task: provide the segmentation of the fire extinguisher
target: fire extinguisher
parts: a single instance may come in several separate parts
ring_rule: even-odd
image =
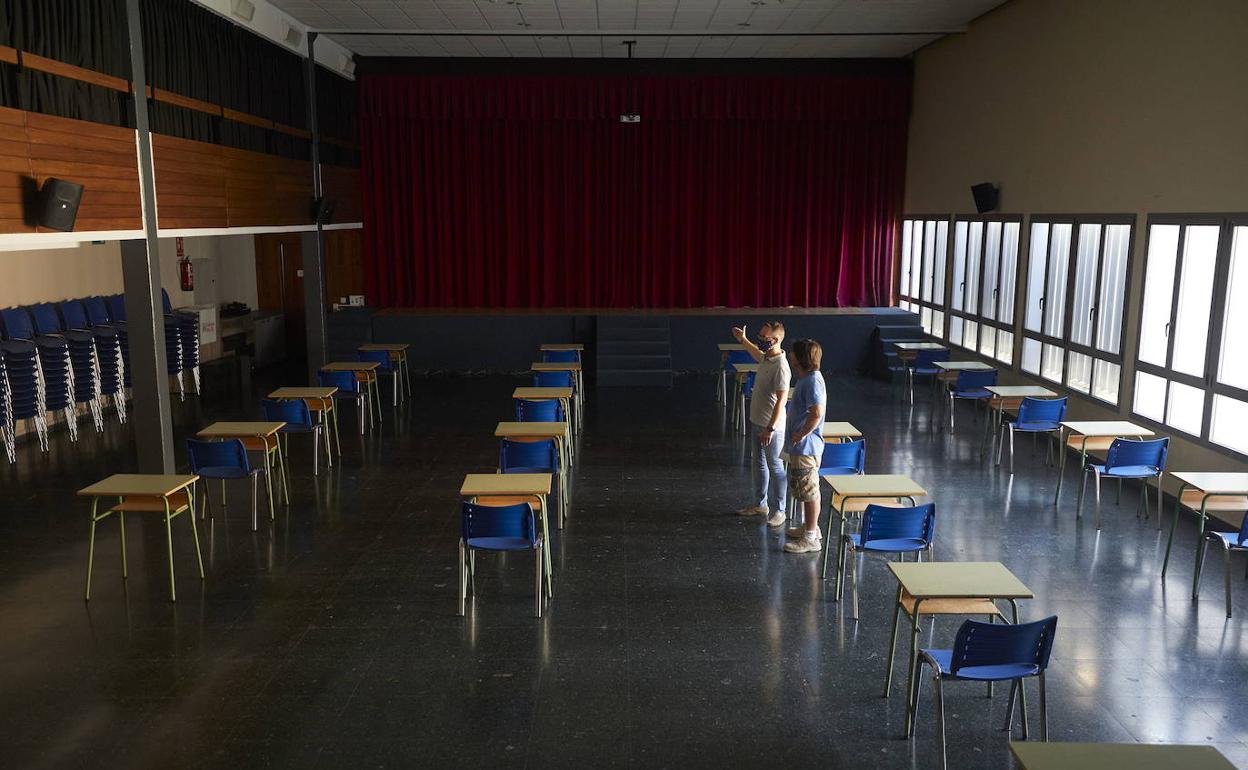
[[[179,260],[180,285],[182,291],[188,292],[194,290],[193,269],[191,259],[184,257]]]

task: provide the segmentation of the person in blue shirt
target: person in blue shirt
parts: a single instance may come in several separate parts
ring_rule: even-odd
[[[788,446],[790,495],[803,506],[804,526],[787,529],[784,551],[790,553],[820,552],[821,546],[821,534],[818,524],[820,506],[819,471],[824,444],[822,430],[826,408],[826,384],[820,372],[822,349],[818,342],[808,339],[800,339],[793,344],[789,357],[794,379],[794,394],[788,406],[787,423],[789,427]]]

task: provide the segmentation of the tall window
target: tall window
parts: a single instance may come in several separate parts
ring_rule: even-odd
[[[1128,265],[1130,257],[1134,216],[1091,217],[1035,217],[1031,223],[1026,302],[1023,320],[1022,370],[1109,403],[1118,403],[1122,360],[1121,344]]]
[[[1242,338],[1235,337],[1248,329],[1248,218],[1150,216],[1133,407],[1135,414],[1248,455],[1248,356]]]
[[[943,338],[945,325],[945,282],[948,234],[948,217],[917,217],[904,219],[902,227],[901,268],[899,290],[901,307],[919,313],[923,329],[931,335]]]
[[[1009,364],[1013,361],[1014,331],[1014,313],[1018,252],[1021,224],[1021,217],[981,217],[960,219],[954,225],[952,278],[950,304],[950,342]]]

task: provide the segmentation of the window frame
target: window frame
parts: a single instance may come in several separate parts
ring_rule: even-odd
[[[1020,214],[957,215],[950,227],[950,245],[947,251],[948,265],[945,270],[950,285],[946,295],[946,331],[949,344],[1000,365],[1012,368],[1017,364],[1019,356],[1018,303],[1023,238],[1027,235],[1024,216]],[[970,235],[974,222],[983,224],[979,238],[978,267],[973,289],[976,300],[975,312],[966,311],[968,294],[965,280],[961,282],[962,309],[954,310],[953,294],[959,289],[954,286],[957,234],[958,224],[966,223],[968,256],[971,248]],[[1001,309],[1004,305],[1000,296],[1003,272],[1001,266],[1003,262],[1006,224],[1018,224],[1019,235],[1014,258],[1014,295],[1010,300],[1011,322],[1000,321]],[[1001,223],[996,285],[993,290],[994,306],[994,318],[984,316],[983,293],[985,278],[984,267],[990,223]],[[1006,331],[1012,335],[1009,361],[1002,361],[999,357],[982,353],[984,327],[992,328],[999,340],[999,331]],[[976,343],[973,348],[964,346],[962,334],[957,341],[948,333],[954,317],[960,318],[962,329],[968,323],[976,324]],[[965,260],[962,272],[965,278]]]
[[[934,318],[934,313],[942,313],[943,319],[940,334],[933,334],[934,323],[923,330],[931,337],[944,340],[948,325],[949,292],[948,287],[949,246],[952,229],[951,225],[953,216],[949,214],[925,215],[906,214],[901,219],[902,231],[899,235],[897,294],[898,304],[907,303],[910,311],[919,315],[921,324],[923,308],[929,310],[929,318]],[[939,229],[941,222],[945,225],[944,251],[945,257],[939,290],[940,300],[935,300],[938,290],[936,284],[937,246],[940,242]],[[921,257],[918,296],[912,296],[908,293],[914,282],[905,280],[913,274],[915,249]],[[930,264],[926,264],[924,252],[926,226],[933,222],[933,257]],[[908,261],[904,251],[906,243],[905,230],[906,225],[911,224],[910,241],[911,250]],[[921,236],[916,243],[914,229],[915,224],[921,225],[920,230]],[[924,299],[925,288],[929,288],[932,299]],[[902,265],[909,266],[909,274],[902,270]]]
[[[1228,299],[1231,261],[1235,230],[1248,227],[1248,213],[1195,213],[1187,214],[1159,213],[1147,215],[1144,251],[1145,261],[1137,304],[1137,329],[1129,415],[1151,427],[1180,434],[1184,439],[1220,453],[1228,454],[1240,460],[1248,459],[1248,454],[1212,440],[1213,407],[1216,395],[1248,403],[1248,390],[1219,382],[1218,372],[1225,333],[1225,317]],[[1219,232],[1204,361],[1204,377],[1172,369],[1175,340],[1173,333],[1178,317],[1178,305],[1183,273],[1183,245],[1188,226],[1219,226]],[[1152,245],[1153,225],[1180,226],[1170,306],[1166,347],[1166,366],[1140,360],[1143,342],[1144,307],[1150,265],[1147,256]],[[1202,416],[1199,436],[1165,421],[1171,381],[1202,390]],[[1140,371],[1166,381],[1162,420],[1139,414],[1135,403],[1136,379]]]
[[[1016,312],[1019,351],[1018,360],[1019,371],[1026,375],[1037,377],[1044,382],[1059,385],[1074,394],[1085,397],[1098,404],[1121,408],[1127,378],[1125,370],[1129,300],[1132,272],[1135,262],[1135,250],[1137,214],[1047,214],[1030,216],[1027,225],[1027,273],[1016,283],[1025,285],[1029,282],[1033,265],[1031,249],[1033,228],[1039,223],[1049,227],[1044,260],[1044,279],[1039,333],[1026,328],[1027,298],[1024,294],[1022,313]],[[1118,353],[1109,353],[1096,347],[1102,317],[1099,304],[1094,304],[1088,345],[1072,341],[1077,273],[1079,234],[1083,225],[1101,226],[1102,230],[1098,243],[1094,284],[1091,293],[1093,303],[1100,303],[1104,278],[1105,238],[1104,227],[1118,225],[1128,226],[1122,318],[1118,338]],[[1047,300],[1051,293],[1052,227],[1061,224],[1072,225],[1068,249],[1061,338],[1053,337],[1046,330],[1049,322]],[[1068,385],[1071,353],[1091,358],[1093,368],[1098,360],[1118,366],[1119,377],[1116,398],[1112,403],[1096,395],[1091,380],[1087,393]],[[1029,339],[1061,349],[1063,358],[1062,379],[1057,383],[1043,375],[1043,346],[1040,371],[1034,373],[1023,370],[1022,348]]]

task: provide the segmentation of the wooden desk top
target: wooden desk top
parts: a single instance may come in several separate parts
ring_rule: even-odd
[[[835,422],[829,421],[823,423],[822,430],[823,437],[840,437],[859,438],[863,434],[852,423],[846,422]]]
[[[539,349],[543,351],[584,351],[584,345],[579,343],[550,343],[548,344],[542,344]]]
[[[103,497],[151,496],[158,497],[166,497],[196,482],[201,477],[193,474],[115,474],[80,490],[76,494],[80,496]]]
[[[897,348],[901,350],[915,351],[922,350],[943,350],[947,347],[939,343],[916,341],[909,341],[907,342],[897,342],[891,343]]]
[[[1207,494],[1248,495],[1248,473],[1222,472],[1196,472],[1180,471],[1169,474],[1181,482]]]
[[[531,365],[531,371],[537,372],[548,371],[581,371],[583,365],[579,362],[533,362]]]
[[[197,432],[197,437],[208,438],[258,438],[271,436],[279,431],[287,423],[279,421],[272,422],[266,421],[225,421],[214,423]]]
[[[520,438],[542,438],[561,437],[566,438],[569,428],[567,421],[557,422],[499,422],[494,433],[495,437]]]
[[[746,350],[745,345],[740,343],[719,343],[717,347],[719,351],[723,352],[738,351],[742,351]]]
[[[1153,430],[1125,421],[1065,421],[1060,424],[1073,433],[1091,437],[1139,437],[1155,435]]]
[[[1003,398],[1021,398],[1025,397],[1040,398],[1047,398],[1058,397],[1057,393],[1041,386],[1025,385],[1021,386],[1010,386],[995,385],[984,388],[995,396]]]
[[[1129,768],[1135,770],[1233,770],[1234,766],[1215,747],[1165,744],[1112,744],[1011,741],[1009,747],[1022,770],[1104,770],[1108,768]]]
[[[571,399],[573,391],[571,387],[517,387],[513,392],[513,399],[530,399],[534,400],[551,399]]]
[[[356,350],[363,351],[406,351],[411,345],[407,343],[372,343],[359,346]]]
[[[986,363],[976,361],[934,361],[934,366],[945,371],[990,371],[996,368]]]
[[[283,400],[306,399],[326,399],[331,398],[339,390],[335,387],[329,386],[327,387],[286,387],[280,388],[268,394],[268,398]]]
[[[552,474],[541,473],[500,474],[494,473],[479,473],[475,474],[467,474],[461,487],[461,496],[466,497],[510,495],[549,495],[552,483]]]
[[[321,367],[321,371],[372,371],[380,367],[380,363],[375,361],[358,361],[354,362],[331,362]]]
[[[1034,594],[1000,562],[889,562],[889,567],[907,594],[917,599],[1027,599],[1034,598]]]
[[[824,476],[825,480],[837,495],[859,497],[882,497],[927,496],[926,490],[906,475],[890,474]]]
[[[759,364],[755,363],[745,364],[737,363],[732,365],[738,374],[755,373],[759,370]]]

